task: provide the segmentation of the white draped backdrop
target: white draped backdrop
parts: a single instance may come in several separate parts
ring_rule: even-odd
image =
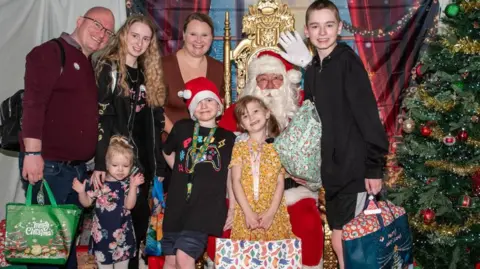
[[[125,0],[6,0],[0,0],[0,102],[24,86],[24,80],[25,56],[32,48],[50,39],[57,37],[63,32],[71,33],[75,27],[76,19],[93,6],[103,6],[111,9],[115,16],[116,22],[116,30],[126,20]],[[12,201],[24,202],[24,192],[19,181],[18,160],[15,153],[9,152],[1,152],[0,157],[0,220],[5,217],[5,204]]]

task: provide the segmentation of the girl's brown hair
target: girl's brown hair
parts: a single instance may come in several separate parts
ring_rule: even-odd
[[[134,154],[132,146],[129,143],[127,138],[122,136],[116,135],[111,137],[108,149],[107,148],[106,158],[105,158],[107,165],[113,157],[115,155],[121,155],[125,156],[129,158],[131,164],[133,164],[133,158]]]
[[[237,122],[238,128],[243,132],[245,132],[244,128],[241,125],[241,121],[242,117],[247,111],[247,105],[252,102],[256,102],[265,110],[270,112],[270,116],[267,122],[267,137],[277,137],[280,133],[280,128],[278,122],[273,114],[263,101],[259,98],[251,95],[248,95],[241,98],[236,102],[235,107],[235,111],[234,111]]]
[[[194,12],[187,16],[187,17],[185,20],[183,27],[183,33],[185,33],[189,23],[194,20],[196,20],[202,22],[207,23],[211,30],[212,37],[213,35],[214,37],[214,25],[212,20],[210,16],[209,15],[198,12]]]
[[[166,88],[163,79],[163,72],[157,38],[157,27],[153,20],[146,16],[140,15],[134,15],[129,17],[118,31],[115,36],[110,39],[109,43],[100,53],[99,59],[95,66],[95,71],[97,82],[105,62],[113,62],[117,64],[118,72],[118,84],[121,88],[125,96],[130,96],[129,87],[127,81],[126,58],[127,52],[127,36],[131,26],[137,22],[145,24],[151,29],[152,33],[151,40],[148,48],[138,59],[138,63],[142,68],[145,75],[146,97],[147,104],[152,107],[160,107],[164,105],[166,96]]]

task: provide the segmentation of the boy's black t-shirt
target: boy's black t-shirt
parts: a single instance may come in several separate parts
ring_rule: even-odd
[[[168,155],[175,151],[175,161],[167,199],[163,227],[163,232],[179,232],[183,230],[197,231],[218,236],[222,234],[227,215],[226,198],[227,191],[226,186],[229,165],[235,138],[233,133],[218,126],[213,136],[213,141],[207,149],[202,160],[195,166],[192,193],[187,203],[187,184],[189,175],[186,171],[191,168],[192,158],[192,142],[195,122],[189,119],[177,121],[168,137],[163,150]],[[197,151],[202,146],[209,134],[210,128],[200,127],[197,145]]]

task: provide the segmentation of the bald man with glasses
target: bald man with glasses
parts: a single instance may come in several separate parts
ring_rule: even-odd
[[[44,43],[34,48],[26,57],[25,88],[23,100],[23,109],[22,130],[19,135],[21,150],[19,157],[19,167],[25,187],[29,184],[33,185],[33,196],[32,203],[39,204],[50,204],[47,196],[42,194],[39,181],[46,180],[49,184],[58,204],[73,204],[80,205],[75,191],[71,188],[73,180],[77,178],[82,181],[87,179],[86,162],[94,157],[98,134],[98,106],[97,102],[98,91],[93,70],[90,59],[92,53],[104,47],[113,34],[115,21],[113,14],[109,9],[102,7],[93,7],[82,16],[78,17],[75,30],[70,34],[64,33],[58,38]],[[66,268],[77,268],[76,253],[73,246]],[[54,266],[39,266],[35,268],[59,268]]]

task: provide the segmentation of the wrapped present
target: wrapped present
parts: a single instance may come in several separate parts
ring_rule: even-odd
[[[88,252],[88,247],[86,246],[78,246],[76,249],[77,257],[78,269],[95,269],[97,268],[97,264],[96,264],[94,255],[90,255]]]
[[[220,269],[241,269],[245,268],[266,269],[288,268],[295,269],[302,269],[302,248],[300,239],[288,239],[272,241],[258,241],[236,240],[217,238],[216,241],[215,264],[215,268]]]
[[[285,130],[280,135],[275,138],[274,145],[275,149],[278,153],[282,164],[289,174],[297,178],[305,179],[306,183],[306,187],[313,191],[317,191],[322,187],[321,176],[321,143],[322,125],[314,103],[305,100]]]

